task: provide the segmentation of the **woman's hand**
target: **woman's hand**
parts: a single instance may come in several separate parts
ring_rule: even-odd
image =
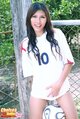
[[[58,81],[54,83],[46,88],[47,90],[51,90],[49,92],[48,98],[50,96],[57,96],[58,95],[61,88],[61,83]]]
[[[47,88],[48,91],[50,88],[50,92],[48,96],[57,96],[58,95],[61,88],[63,84],[66,79],[66,78],[70,72],[72,67],[72,64],[66,63],[68,64],[65,64],[62,72],[59,78],[59,80],[58,80],[53,84],[48,87]]]

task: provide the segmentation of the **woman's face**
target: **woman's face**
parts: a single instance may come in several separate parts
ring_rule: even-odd
[[[31,18],[31,25],[33,28],[36,34],[36,36],[41,36],[43,34],[45,25],[47,20],[45,13],[41,10],[37,11]]]

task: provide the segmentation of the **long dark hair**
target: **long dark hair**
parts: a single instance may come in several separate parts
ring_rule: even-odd
[[[49,12],[45,4],[37,2],[36,2],[32,4],[31,5],[27,13],[26,21],[27,31],[27,35],[29,40],[28,43],[28,54],[31,50],[33,52],[36,57],[36,52],[39,53],[39,49],[36,44],[36,35],[33,28],[32,29],[31,22],[31,17],[39,10],[41,10],[45,13],[47,20],[46,24],[44,28],[44,31],[47,31],[46,39],[50,42],[51,47],[51,51],[53,52],[52,47],[54,46],[55,47],[55,51],[59,54],[60,54],[60,49],[58,43],[56,39],[54,39],[54,31],[53,31],[51,22]]]

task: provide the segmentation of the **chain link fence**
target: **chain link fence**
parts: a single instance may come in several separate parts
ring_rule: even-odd
[[[75,22],[74,20],[74,23],[70,21],[71,22],[67,21],[66,22],[62,21],[58,21],[58,22],[56,21],[52,22],[54,25],[54,27],[58,27],[58,28],[62,29],[62,30],[65,34],[73,55],[75,60],[75,65],[74,65],[72,70],[69,76],[69,78],[71,86],[71,92],[76,104],[77,109],[80,116],[80,25],[79,27],[80,23],[80,19],[79,22]],[[0,58],[0,104],[0,108],[4,107],[5,108],[11,108],[9,107],[17,108],[19,111],[19,106],[18,91],[18,87],[16,73],[15,59],[14,54],[14,50],[11,56],[7,55],[6,51],[3,51],[5,52],[5,56],[3,56],[3,52],[2,51],[2,55]],[[2,36],[5,40],[2,41],[0,38],[0,45],[1,51],[2,49],[5,50],[5,46],[2,44],[5,44],[6,40],[5,38],[5,34],[1,34]],[[9,64],[4,65],[6,60],[7,60],[8,57],[10,61]],[[13,41],[11,40],[9,41],[9,39],[7,43],[10,42],[11,42],[12,46],[10,47],[13,47]],[[6,47],[9,49],[8,52],[10,52],[10,51],[9,46]],[[6,34],[6,37],[9,37],[7,36],[11,34]],[[3,57],[5,58],[1,59]],[[1,46],[3,45],[4,47]],[[79,24],[76,24],[77,23]],[[2,60],[2,63],[1,61]]]

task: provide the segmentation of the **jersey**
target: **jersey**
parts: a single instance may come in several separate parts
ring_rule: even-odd
[[[45,88],[47,87],[53,83],[54,83],[58,80],[63,69],[65,64],[68,63],[73,63],[74,65],[74,60],[68,44],[65,37],[64,33],[59,29],[55,29],[54,32],[54,37],[58,42],[60,49],[60,53],[62,57],[61,59],[58,53],[57,54],[53,45],[53,50],[54,54],[52,53],[50,43],[46,40],[46,36],[47,32],[44,32],[41,37],[36,37],[37,41],[37,46],[39,49],[40,55],[36,54],[36,57],[38,58],[35,58],[33,53],[31,51],[28,56],[27,46],[28,44],[28,40],[26,37],[23,41],[22,46],[22,65],[23,73],[24,77],[27,77],[33,75],[33,81],[32,86],[31,95],[37,98],[49,100],[53,100],[58,98],[59,97],[63,95],[70,89],[70,85],[68,80],[67,77],[63,84],[60,91],[58,96],[48,96],[50,89]]]

